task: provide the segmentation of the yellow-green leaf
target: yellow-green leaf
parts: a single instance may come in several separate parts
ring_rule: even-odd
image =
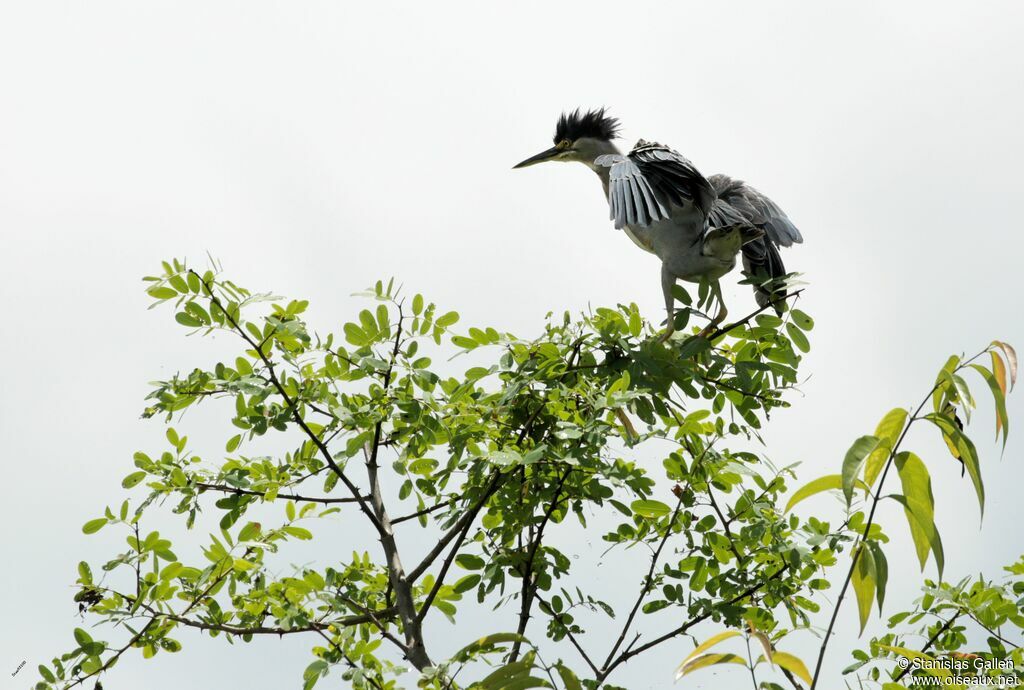
[[[816,494],[829,490],[837,490],[842,488],[842,476],[838,474],[833,474],[820,477],[809,482],[796,491],[789,500],[784,510],[786,512],[793,508],[796,504]],[[870,488],[862,481],[856,478],[855,486],[867,492]]]
[[[722,654],[714,653],[709,653],[697,657],[682,665],[677,671],[675,677],[676,680],[694,671],[714,665],[721,664],[738,664],[746,666],[746,662],[738,655],[729,653]]]
[[[636,513],[647,518],[656,518],[665,516],[671,512],[671,508],[666,504],[661,501],[649,500],[639,500],[632,502],[631,509]]]
[[[676,674],[677,679],[683,675],[684,669],[688,663],[713,646],[723,641],[740,635],[741,633],[735,630],[726,630],[709,638],[695,648],[683,661],[678,668]]]
[[[929,551],[934,552],[940,577],[944,566],[944,557],[940,539],[934,524],[934,498],[932,492],[930,478],[926,465],[917,455],[911,452],[901,452],[895,459],[896,468],[900,477],[903,492],[902,501],[919,561],[923,571]]]
[[[786,652],[776,651],[772,657],[773,663],[780,666],[802,680],[810,686],[813,682],[806,666],[800,658]]]
[[[863,634],[875,596],[875,571],[873,558],[870,550],[862,544],[855,553],[856,562],[852,578],[852,583],[857,600],[860,624],[860,634]]]
[[[869,455],[864,468],[864,481],[871,487],[880,473],[893,447],[903,431],[909,412],[903,408],[894,408],[885,415],[876,428],[875,435],[879,440],[879,445]]]
[[[560,663],[556,664],[557,671],[562,680],[565,690],[582,690],[582,686],[577,676],[567,667]]]

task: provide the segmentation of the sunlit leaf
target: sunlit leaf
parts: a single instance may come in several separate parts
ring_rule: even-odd
[[[738,655],[729,653],[722,654],[716,653],[709,653],[694,658],[680,666],[675,675],[676,681],[694,671],[714,665],[725,664],[737,664],[746,666],[747,662]]]
[[[813,682],[812,678],[806,666],[802,660],[794,655],[786,652],[776,651],[772,657],[773,663],[785,669],[809,685]]]
[[[879,440],[879,445],[869,455],[865,464],[864,473],[864,480],[869,486],[873,486],[892,450],[905,426],[909,411],[903,408],[894,408],[885,415],[876,428],[875,435]]]
[[[837,490],[842,488],[843,484],[843,479],[841,475],[837,474],[821,476],[809,482],[797,490],[790,498],[783,512],[787,512],[800,502],[816,494],[829,490]],[[855,479],[855,486],[863,490],[865,494],[869,491],[869,487],[864,482],[859,479]]]

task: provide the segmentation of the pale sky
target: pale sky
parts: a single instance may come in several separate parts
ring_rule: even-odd
[[[581,2],[453,3],[8,1],[0,4],[0,235],[4,264],[0,449],[8,485],[0,510],[5,565],[0,588],[0,686],[29,687],[37,664],[70,647],[77,619],[71,597],[77,561],[102,562],[124,543],[116,532],[85,538],[79,526],[127,495],[120,487],[134,451],[161,448],[162,423],[138,419],[149,381],[216,360],[232,343],[186,338],[166,310],[150,311],[139,280],[173,255],[201,264],[208,251],[243,286],[311,300],[310,321],[319,331],[338,329],[362,307],[350,294],[391,275],[476,324],[533,336],[547,311],[636,301],[651,319],[661,320],[658,262],[612,228],[594,176],[582,166],[550,165],[512,172],[512,164],[546,147],[561,109],[605,105],[624,121],[624,147],[641,137],[670,144],[707,174],[725,172],[749,181],[783,206],[807,240],[783,258],[810,283],[801,305],[817,319],[801,394],[771,422],[763,452],[779,464],[801,461],[805,479],[837,471],[846,448],[890,408],[919,400],[949,353],[979,350],[995,337],[1024,346],[1019,270],[1024,241],[1019,217],[1024,13],[1020,2]],[[1024,551],[1020,523],[1021,441],[1013,435],[1001,461],[986,393],[975,431],[990,497],[981,531],[972,489],[930,434],[910,439],[932,470],[950,580],[982,570],[994,575]],[[185,632],[183,652],[146,661],[130,653],[104,682],[106,688],[299,687],[311,640],[233,645]],[[888,613],[909,605],[919,584],[902,515],[883,509],[880,520],[892,537]],[[635,688],[664,688],[692,643],[681,641],[626,667],[612,682]],[[849,663],[856,615],[848,602],[826,667],[835,673]],[[202,448],[221,447],[223,416],[197,414],[182,425]],[[456,629],[438,622],[435,632],[460,644],[485,630],[486,618],[470,616]],[[687,677],[693,688],[747,683],[741,668]],[[637,573],[604,566],[601,586],[634,592]],[[738,314],[753,307],[752,295],[729,277],[726,298]],[[811,664],[818,641],[807,634],[789,644]],[[1018,393],[1009,404],[1014,433],[1024,424],[1024,404]],[[805,508],[837,518],[837,503],[820,497]]]

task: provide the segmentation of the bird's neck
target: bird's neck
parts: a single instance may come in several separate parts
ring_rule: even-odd
[[[588,155],[585,164],[599,176],[606,199],[608,195],[610,167],[600,166],[594,163],[594,160],[600,156],[611,154],[619,154],[620,152],[616,145],[611,141],[602,141],[598,140],[593,143],[594,151],[588,151]]]

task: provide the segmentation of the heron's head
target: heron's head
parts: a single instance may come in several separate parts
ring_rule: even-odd
[[[555,145],[517,164],[513,168],[522,168],[549,161],[574,161],[590,164],[596,157],[615,150],[612,140],[618,136],[619,123],[617,119],[607,116],[604,108],[583,112],[579,109],[562,114],[557,123],[553,140]]]

